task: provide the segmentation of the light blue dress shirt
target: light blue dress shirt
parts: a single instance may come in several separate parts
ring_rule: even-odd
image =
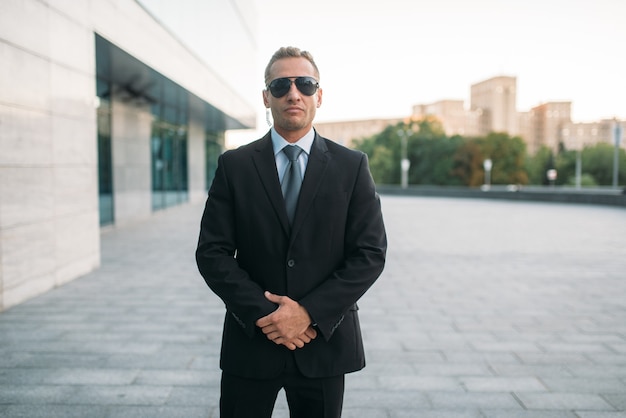
[[[298,145],[304,152],[300,153],[297,161],[300,165],[302,176],[304,177],[309,156],[315,136],[315,132],[313,128],[295,143],[288,143],[272,126],[271,131],[271,136],[276,164],[278,174],[281,185],[286,172],[287,166],[289,161],[286,155],[282,151],[283,148],[288,145]]]

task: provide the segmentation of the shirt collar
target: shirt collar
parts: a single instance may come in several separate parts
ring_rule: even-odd
[[[302,137],[298,141],[294,143],[290,143],[287,141],[272,127],[271,130],[271,136],[274,154],[276,155],[287,145],[298,145],[309,156],[311,149],[315,136],[315,132],[313,128]]]

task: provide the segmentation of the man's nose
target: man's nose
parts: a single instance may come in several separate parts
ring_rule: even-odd
[[[295,81],[291,81],[293,82],[291,83],[287,94],[288,98],[298,98],[300,97],[300,93],[296,86]]]

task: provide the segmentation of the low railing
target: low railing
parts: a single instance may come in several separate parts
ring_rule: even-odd
[[[488,187],[476,188],[444,186],[429,186],[415,185],[403,188],[399,185],[378,185],[377,190],[379,194],[397,195],[443,197],[476,198],[528,201],[587,204],[618,206],[626,207],[626,193],[624,188],[617,189],[605,187],[583,188],[552,186],[528,186],[506,185],[493,185]]]

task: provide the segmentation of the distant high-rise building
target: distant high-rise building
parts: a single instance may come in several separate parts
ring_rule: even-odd
[[[626,121],[619,121],[612,119],[605,119],[597,122],[586,122],[578,123],[570,121],[563,124],[560,134],[566,149],[573,150],[577,150],[582,149],[587,146],[592,146],[599,143],[604,143],[614,145],[615,141],[615,128],[618,123],[621,127],[620,147],[626,148],[624,137],[626,136]]]
[[[571,102],[548,102],[539,105],[531,109],[531,113],[532,127],[529,135],[526,140],[529,149],[533,154],[541,145],[546,146],[554,151],[558,150],[559,144],[563,143],[564,139],[562,135],[562,130],[566,125],[571,123]]]
[[[413,106],[412,118],[422,119],[428,116],[434,116],[440,121],[447,136],[458,135],[466,135],[470,133],[472,129],[468,129],[468,113],[464,107],[464,102],[461,100],[442,100],[429,104],[420,104]]]
[[[515,136],[518,132],[517,122],[516,95],[516,77],[504,76],[497,76],[475,84],[471,85],[470,104],[470,110],[474,112],[478,113],[478,135],[485,135],[491,132],[506,132]]]

